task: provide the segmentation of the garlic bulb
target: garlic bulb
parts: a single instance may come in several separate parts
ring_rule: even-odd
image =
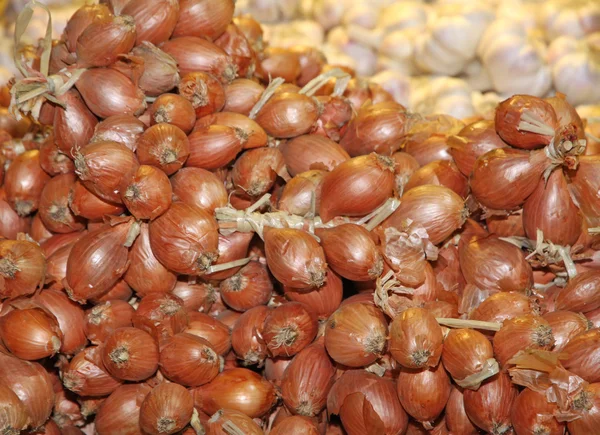
[[[600,3],[596,0],[550,0],[545,2],[542,11],[542,15],[543,27],[550,41],[562,35],[568,35],[578,38],[582,38],[588,34],[600,31]]]
[[[377,54],[369,47],[354,41],[349,35],[344,27],[339,26],[331,30],[327,36],[327,43],[338,49],[342,53],[353,58],[356,64],[355,70],[358,75],[369,76],[374,73],[377,60]]]
[[[268,41],[270,46],[287,48],[298,45],[304,45],[318,47],[323,44],[325,37],[323,28],[315,21],[311,20],[296,20],[291,22],[276,24],[263,24],[264,40]]]
[[[266,23],[272,23],[291,20],[297,17],[299,10],[300,4],[299,0],[238,0],[236,3],[236,14],[240,15],[246,13],[251,13],[256,20]]]
[[[314,19],[322,25],[326,31],[342,24],[342,21],[346,12],[351,7],[356,4],[356,0],[314,0],[312,7],[312,15]]]
[[[423,77],[416,77],[411,82],[412,87],[410,97],[410,110],[426,115],[431,114],[446,114],[460,119],[470,117],[476,114],[472,103],[471,90],[467,83],[462,79],[447,77],[439,77],[435,78]]]
[[[469,85],[473,90],[482,91],[489,90],[493,87],[489,73],[487,71],[478,59],[474,59],[465,67],[464,72],[464,78]]]
[[[527,31],[523,25],[517,22],[502,19],[492,22],[484,33],[479,44],[478,51],[481,60],[489,75],[495,91],[501,94],[528,94],[536,96],[543,96],[551,89],[551,76],[549,67],[545,63],[546,47],[540,36],[534,32]]]
[[[493,19],[494,15],[490,8],[474,4],[459,4],[438,6],[435,13],[430,19],[425,32],[417,35],[415,42],[415,50],[414,59],[415,63],[423,72],[428,73],[458,75],[475,56],[479,40],[489,22]]]
[[[569,102],[574,105],[591,104],[600,101],[600,31],[589,35],[581,41],[571,36],[560,36],[552,42],[548,51],[548,61],[552,68],[552,73],[555,89],[565,94]]]
[[[388,6],[381,9],[377,23],[377,28],[381,29],[386,33],[398,30],[405,30],[410,29],[417,30],[421,30],[425,29],[429,15],[431,12],[431,7],[420,2],[413,1],[396,2]]]
[[[379,84],[384,89],[391,94],[395,101],[408,108],[410,102],[411,80],[408,76],[396,70],[386,70],[378,73],[371,77],[370,81]]]
[[[539,11],[545,0],[504,0],[498,4],[496,11],[496,19],[505,19],[514,22],[519,22],[526,30],[532,30],[538,27],[539,16]]]

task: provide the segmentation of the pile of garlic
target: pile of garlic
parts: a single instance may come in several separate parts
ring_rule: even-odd
[[[465,102],[467,93],[479,91],[475,98],[487,100],[490,94],[480,94],[491,91],[503,96],[520,93],[544,96],[555,91],[566,93],[572,104],[589,104],[600,100],[600,87],[592,84],[600,82],[600,0],[436,0],[429,2],[413,0],[399,2],[387,0],[238,0],[238,7],[242,12],[249,12],[275,24],[266,24],[267,39],[271,45],[313,45],[322,49],[330,62],[352,67],[362,76],[378,76],[389,71],[384,77],[397,81],[396,73],[411,76],[449,76],[456,80],[435,81],[453,87],[445,94],[462,95]],[[279,22],[292,17],[301,19],[286,23]],[[397,88],[397,82],[387,86]],[[285,9],[285,13],[272,11]]]

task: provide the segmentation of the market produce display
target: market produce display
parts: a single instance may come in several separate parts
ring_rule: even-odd
[[[284,47],[265,44],[262,26],[249,15],[235,16],[234,0],[108,0],[79,8],[69,19],[59,40],[51,41],[51,32],[34,47],[17,40],[16,68],[23,75],[0,89],[0,434],[340,434],[591,435],[599,432],[600,401],[600,106],[591,104],[576,110],[569,101],[586,102],[589,94],[513,95],[489,107],[489,116],[451,116],[440,109],[461,96],[444,90],[439,78],[422,89],[447,97],[446,103],[423,102],[424,113],[406,108],[379,84],[358,78],[354,69],[327,61],[321,50],[303,45]],[[547,31],[555,35],[554,65],[576,70],[594,36],[563,22],[558,11]],[[422,68],[435,66],[429,33],[421,33]],[[34,1],[18,16],[17,29],[27,29],[33,10],[49,11]],[[447,59],[456,72],[482,47],[479,43],[462,59]],[[492,20],[488,15],[472,12],[469,27]],[[499,38],[490,36],[489,58],[493,58]],[[461,25],[460,8],[455,8],[451,25]],[[495,28],[481,25],[482,41]]]

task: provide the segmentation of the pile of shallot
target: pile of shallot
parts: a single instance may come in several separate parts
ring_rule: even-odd
[[[0,89],[0,433],[5,434],[340,434],[506,434],[585,435],[598,433],[600,409],[600,124],[592,108],[583,120],[561,94],[546,99],[519,94],[499,103],[493,120],[410,113],[377,85],[356,81],[351,70],[327,64],[319,50],[300,47],[285,50],[262,46],[260,25],[250,17],[234,18],[234,0],[112,0],[81,7],[71,18],[60,41],[42,40],[37,47],[21,47],[16,63],[25,78]],[[26,29],[34,3],[19,18],[19,29]]]

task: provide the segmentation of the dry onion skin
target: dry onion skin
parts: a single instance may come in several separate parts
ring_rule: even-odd
[[[233,0],[105,0],[76,10],[59,41],[44,40],[22,49],[23,76],[0,90],[0,433],[197,434],[450,434],[585,435],[597,433],[600,401],[600,253],[600,163],[595,139],[598,123],[591,108],[580,108],[583,120],[562,93],[549,98],[511,95],[483,117],[457,118],[408,112],[381,86],[357,77],[351,68],[328,64],[320,49],[295,43],[280,48],[251,15],[240,15]],[[344,19],[359,22],[366,16],[360,6]],[[24,8],[21,24],[38,4],[34,2]]]

